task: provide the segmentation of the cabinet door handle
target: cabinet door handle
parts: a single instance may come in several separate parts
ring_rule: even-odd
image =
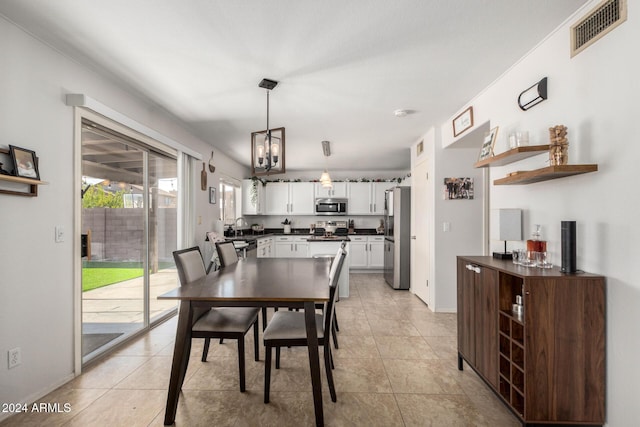
[[[480,267],[470,264],[468,264],[464,267],[467,269],[476,273],[480,273],[481,271]]]
[[[374,204],[373,207],[373,212],[376,212],[377,210],[377,204]]]

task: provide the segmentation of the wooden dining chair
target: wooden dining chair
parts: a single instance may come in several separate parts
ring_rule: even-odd
[[[258,320],[259,308],[249,307],[226,307],[204,308],[195,307],[194,311],[191,330],[191,338],[205,338],[205,344],[201,361],[206,362],[210,339],[220,339],[225,338],[238,340],[238,355],[240,386],[241,393],[245,391],[245,356],[244,337],[253,324],[254,334],[254,359],[259,362],[259,352],[258,343],[259,339]],[[181,284],[186,284],[206,276],[206,271],[200,248],[196,246],[188,249],[174,251],[173,255],[178,272],[179,279]]]
[[[274,315],[263,334],[263,341],[266,348],[265,365],[264,403],[269,403],[272,348],[276,347],[276,360],[275,365],[276,369],[280,369],[280,348],[284,346],[308,346],[304,311],[278,311]],[[337,402],[336,393],[332,375],[333,363],[331,352],[330,337],[335,311],[335,303],[338,292],[338,281],[347,252],[343,248],[336,262],[335,272],[329,283],[330,289],[330,297],[323,314],[315,313],[318,344],[323,346],[323,351],[326,373],[332,401]]]
[[[215,244],[219,259],[221,268],[238,262],[239,260],[235,246],[232,241],[227,241],[225,242],[216,242]],[[262,317],[263,331],[266,327],[267,319],[267,308],[262,306]],[[220,342],[222,343],[222,339]]]

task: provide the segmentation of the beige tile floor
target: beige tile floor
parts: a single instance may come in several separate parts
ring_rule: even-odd
[[[388,287],[379,274],[351,274],[351,297],[336,304],[339,323],[339,349],[334,351],[336,368],[333,372],[339,401],[331,402],[323,372],[325,425],[330,426],[518,426],[518,421],[469,367],[462,372],[457,369],[456,346],[456,319],[454,314],[433,313],[419,300],[407,291],[395,291]],[[306,348],[283,349],[281,370],[272,369],[271,402],[263,405],[264,349],[261,345],[261,362],[253,361],[251,334],[247,337],[247,392],[239,393],[237,366],[237,348],[234,342],[212,343],[207,363],[200,362],[202,340],[194,340],[190,363],[180,399],[176,421],[176,426],[311,426],[315,424]],[[71,404],[70,413],[28,413],[8,419],[1,426],[162,426],[176,323],[175,317],[86,370],[82,375],[43,398],[39,402]]]

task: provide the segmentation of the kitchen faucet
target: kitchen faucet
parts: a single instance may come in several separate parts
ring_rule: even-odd
[[[248,225],[248,223],[244,217],[238,217],[235,221],[235,235],[237,238],[238,232],[238,223],[240,220],[240,227],[247,227]]]

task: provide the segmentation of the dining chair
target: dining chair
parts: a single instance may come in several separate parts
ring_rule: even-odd
[[[254,334],[254,360],[259,361],[258,340],[259,342],[258,321],[259,308],[249,307],[222,307],[206,308],[194,307],[191,331],[192,338],[204,338],[205,342],[201,362],[206,362],[210,338],[219,339],[225,338],[238,340],[238,355],[240,386],[241,393],[245,391],[245,355],[244,338],[249,329],[253,326]],[[196,246],[191,248],[175,251],[173,254],[181,286],[206,276],[206,271],[200,248]]]
[[[284,346],[308,346],[304,311],[278,311],[274,315],[263,334],[263,341],[266,348],[265,365],[264,403],[269,403],[272,348],[276,347],[276,360],[275,365],[276,369],[280,369],[280,348]],[[330,336],[335,310],[335,303],[338,292],[338,281],[347,252],[343,249],[339,253],[333,277],[329,280],[330,297],[322,314],[315,312],[318,344],[323,346],[323,353],[326,373],[332,401],[337,402],[336,393],[332,375],[333,361],[331,353]]]
[[[221,268],[238,262],[239,260],[235,246],[232,241],[228,241],[224,242],[216,242],[215,244]],[[262,306],[262,318],[263,330],[265,329],[267,321],[267,308]],[[222,340],[219,342],[222,343]]]

